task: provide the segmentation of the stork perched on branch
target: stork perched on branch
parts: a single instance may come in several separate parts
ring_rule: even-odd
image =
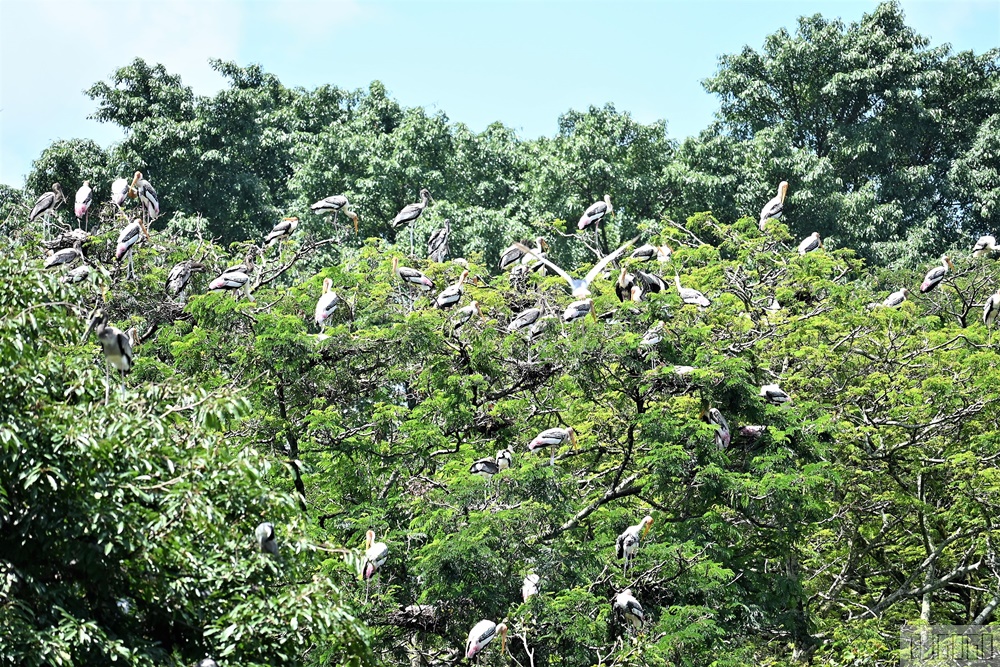
[[[124,377],[131,371],[134,357],[133,345],[138,343],[136,327],[130,328],[127,332],[123,332],[116,327],[108,325],[109,316],[105,311],[98,309],[92,314],[87,328],[81,340],[81,344],[85,342],[92,331],[95,331],[107,363],[106,367],[105,400],[106,405],[109,399],[109,365],[115,367],[121,375],[122,381],[121,390],[124,397],[125,387]]]

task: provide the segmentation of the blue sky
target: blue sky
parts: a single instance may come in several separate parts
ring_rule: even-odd
[[[95,105],[82,91],[137,56],[166,65],[199,94],[214,94],[224,83],[207,65],[209,57],[259,63],[288,85],[312,88],[325,82],[353,90],[379,78],[402,104],[441,111],[478,131],[497,119],[527,138],[555,134],[559,114],[609,102],[643,122],[666,119],[670,136],[680,138],[695,134],[709,122],[718,104],[699,84],[716,70],[718,57],[748,45],[759,49],[766,35],[782,27],[794,30],[797,16],[816,13],[853,22],[878,5],[870,0],[669,0],[654,2],[563,0],[502,2],[315,0],[0,0],[0,182],[20,186],[37,155],[54,140],[87,136],[106,146],[122,136],[117,128],[87,120]],[[1000,45],[1000,3],[996,0],[903,0],[908,23],[935,44],[950,43],[954,49],[981,52]]]

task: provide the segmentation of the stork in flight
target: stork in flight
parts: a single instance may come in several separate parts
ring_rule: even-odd
[[[621,246],[616,250],[603,258],[581,279],[572,277],[562,269],[546,258],[540,256],[523,244],[515,243],[514,246],[526,255],[531,255],[550,268],[569,284],[572,295],[580,299],[588,297],[591,293],[589,289],[590,285],[609,263],[621,256],[639,237],[635,237]]]

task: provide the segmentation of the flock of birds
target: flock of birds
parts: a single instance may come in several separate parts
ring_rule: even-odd
[[[532,247],[516,242],[504,250],[497,264],[501,271],[509,271],[512,286],[522,282],[530,271],[551,271],[565,281],[574,300],[564,310],[560,319],[566,324],[589,315],[598,320],[589,288],[611,263],[622,258],[639,238],[634,238],[603,257],[581,278],[572,276],[545,256],[548,246],[543,238],[536,238]],[[121,212],[131,199],[140,203],[139,214],[120,231],[114,256],[119,266],[126,257],[128,275],[133,278],[132,253],[141,240],[150,238],[148,228],[161,212],[156,191],[138,170],[130,181],[121,177],[112,184],[111,201]],[[645,244],[631,251],[619,271],[614,287],[618,300],[638,302],[667,289],[667,282],[654,272],[631,268],[641,265],[670,263],[673,250],[669,246]],[[131,370],[137,337],[135,327],[125,332],[108,324],[108,314],[98,309],[91,317],[83,341],[94,331],[108,363],[121,373],[124,393],[124,375]],[[65,267],[64,281],[72,284],[88,279],[89,265],[68,268],[83,258],[82,246],[87,234],[71,233],[72,246],[53,252],[45,261],[45,268]],[[241,292],[253,301],[249,288],[253,263],[249,257],[244,263],[225,269],[209,284],[209,290]],[[623,560],[626,573],[654,519],[647,516],[621,533],[615,543],[616,558]],[[503,649],[508,626],[484,619],[471,628],[465,648],[465,657],[471,660],[499,635]],[[550,464],[554,466],[557,449],[568,444],[575,447],[577,435],[573,427],[541,430],[526,446],[529,451],[550,449]],[[527,329],[531,340],[539,336],[554,316],[535,306],[513,315],[506,326],[508,334]],[[374,531],[368,529],[361,574],[367,585],[388,560],[389,546],[376,540]],[[641,605],[628,588],[613,597],[613,614],[626,626],[640,628],[645,616]],[[66,198],[58,182],[39,198],[30,212],[29,223],[42,218],[46,237],[53,216]],[[431,292],[437,285],[418,269],[401,265],[397,256],[392,262],[392,274],[407,288],[419,293]],[[175,297],[184,291],[193,274],[207,268],[202,263],[187,259],[171,268],[164,290]],[[515,452],[504,448],[493,456],[474,461],[469,473],[489,479],[511,467]],[[334,195],[315,202],[310,209],[317,215],[348,216],[357,232],[359,218],[344,195]],[[342,302],[327,277],[315,308],[314,320],[322,332]],[[412,247],[412,225],[433,200],[428,189],[421,189],[419,202],[405,206],[390,223],[393,228],[410,226]],[[726,449],[732,440],[729,424],[719,409],[705,404],[700,417],[715,427],[715,444]],[[578,222],[578,230],[596,229],[614,211],[608,195],[585,210]],[[433,307],[444,310],[460,304],[469,272],[466,268],[455,283],[444,288],[433,298]],[[450,220],[429,237],[427,255],[432,262],[443,262],[449,251]],[[789,183],[782,181],[775,197],[761,209],[759,225],[763,231],[768,220],[782,216]],[[283,218],[264,239],[262,250],[291,237],[300,222],[296,217]],[[259,551],[277,556],[279,550],[274,525],[264,521],[255,530]],[[74,212],[81,225],[88,218],[95,194],[88,181],[76,192]],[[684,305],[708,308],[712,301],[697,290],[683,286],[675,270],[673,282]],[[942,282],[953,265],[948,255],[941,257],[941,264],[928,271],[919,291],[929,292]],[[451,319],[453,333],[476,315],[484,317],[478,302],[474,300],[455,311]],[[759,396],[772,405],[790,403],[791,397],[775,383],[760,386]],[[987,300],[982,319],[990,326],[1000,312],[1000,291]],[[661,320],[647,331],[639,345],[648,349],[661,341],[664,324]],[[522,594],[524,602],[540,591],[540,576],[530,572],[523,581]],[[823,247],[819,233],[813,233],[798,244],[797,252],[802,256]],[[979,256],[996,251],[996,238],[984,235],[975,246],[972,254]],[[880,305],[898,307],[908,295],[905,288],[891,294]],[[744,426],[740,432],[753,436],[764,430],[762,426]],[[695,369],[676,365],[673,371],[681,376]],[[213,667],[216,663],[208,658],[199,665]],[[776,300],[766,310],[780,309]],[[454,262],[467,266],[463,259]]]

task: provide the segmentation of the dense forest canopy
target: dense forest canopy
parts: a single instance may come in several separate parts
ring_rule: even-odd
[[[889,664],[898,660],[899,628],[912,623],[989,624],[1000,601],[1000,555],[993,520],[1000,508],[1000,358],[992,325],[1000,306],[1000,268],[990,244],[972,253],[977,237],[1000,229],[1000,52],[953,54],[907,28],[899,6],[888,2],[854,25],[814,16],[722,60],[706,87],[721,98],[717,121],[696,138],[672,141],[665,122],[642,124],[610,105],[565,113],[555,137],[526,141],[498,122],[479,134],[439,113],[400,106],[377,81],[364,91],[289,89],[259,66],[212,63],[231,83],[214,97],[199,97],[163,67],[136,60],[90,88],[97,119],[125,128],[125,140],[108,148],[84,139],[55,142],[38,157],[24,189],[0,189],[0,368],[0,665],[453,665],[465,661],[474,626],[496,632],[476,660],[495,665]],[[500,257],[518,240],[533,248],[547,260],[591,281],[588,295],[529,254],[501,269]],[[55,181],[70,199],[86,179],[95,189],[89,211],[77,220],[72,200],[44,214]],[[758,216],[783,180],[789,184],[780,219]],[[350,201],[334,215],[309,206],[335,193]],[[426,260],[428,239],[444,227],[449,233],[440,257]],[[120,205],[112,202],[111,181],[125,177]],[[132,364],[123,381],[108,362]]]

